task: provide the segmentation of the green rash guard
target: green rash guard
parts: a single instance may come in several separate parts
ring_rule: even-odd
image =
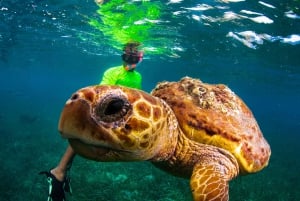
[[[135,71],[127,71],[123,66],[120,66],[116,67],[112,67],[105,71],[101,83],[100,81],[100,85],[119,85],[133,88],[140,89],[141,89],[141,85],[142,79],[141,74]]]

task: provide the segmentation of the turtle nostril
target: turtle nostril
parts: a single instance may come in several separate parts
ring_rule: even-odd
[[[76,93],[72,95],[70,99],[72,100],[76,100],[79,96],[78,93]]]

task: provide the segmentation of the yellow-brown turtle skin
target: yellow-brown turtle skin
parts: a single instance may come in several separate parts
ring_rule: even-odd
[[[176,118],[174,118],[174,114],[170,115],[173,112],[167,107],[163,101],[142,91],[132,89],[123,87],[111,86],[93,86],[84,88],[78,91],[67,101],[60,118],[59,129],[63,137],[68,138],[71,145],[77,153],[87,158],[98,161],[124,161],[147,160],[165,160],[174,151],[176,144],[178,132],[178,126]]]
[[[202,88],[192,87],[198,84],[202,85],[201,81],[188,78],[184,78],[180,82],[162,83],[153,91],[153,95],[138,90],[117,86],[94,86],[83,88],[74,93],[67,102],[62,112],[59,124],[59,130],[63,136],[68,139],[75,152],[84,157],[98,161],[135,161],[148,160],[158,167],[174,175],[190,178],[190,184],[193,196],[195,201],[228,201],[228,182],[237,175],[241,169],[244,173],[258,171],[267,165],[270,154],[269,146],[263,138],[255,120],[250,111],[228,88],[217,85],[204,85],[208,90],[218,88],[217,97],[214,101],[212,93],[199,99],[200,106],[195,102],[197,95],[206,93]],[[258,141],[258,150],[254,145],[251,136]],[[243,117],[242,121],[237,121],[233,114]],[[245,129],[248,133],[247,138],[241,139],[243,135]],[[248,156],[248,152],[253,152],[259,150],[256,154]],[[206,140],[210,138],[214,139],[214,136],[221,136],[215,140]],[[248,148],[244,154],[244,143]],[[245,141],[250,140],[249,146]],[[245,112],[245,116],[239,114]],[[250,171],[246,167],[251,166]],[[254,165],[251,161],[255,161]]]

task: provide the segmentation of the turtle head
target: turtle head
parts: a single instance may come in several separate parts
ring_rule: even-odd
[[[59,123],[59,130],[62,136],[68,139],[70,144],[76,153],[87,158],[98,161],[124,161],[147,160],[163,160],[170,155],[174,149],[176,137],[178,131],[176,118],[166,104],[159,99],[139,90],[117,86],[111,86],[99,85],[84,88],[76,91],[66,103],[61,115]]]

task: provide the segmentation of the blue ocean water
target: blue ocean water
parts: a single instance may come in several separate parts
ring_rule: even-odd
[[[300,96],[300,4],[299,0],[278,1],[221,0],[189,1],[172,0],[168,1],[147,1],[151,6],[156,5],[161,13],[155,21],[144,16],[131,26],[138,26],[146,22],[152,26],[146,27],[148,35],[142,41],[145,46],[145,58],[138,70],[143,76],[143,90],[150,92],[157,82],[165,80],[175,81],[185,76],[190,76],[209,83],[222,83],[227,85],[246,102],[251,109],[272,149],[272,155],[268,167],[258,173],[239,177],[230,182],[230,201],[257,201],[274,200],[295,201],[300,200],[299,148],[300,112],[299,106]],[[108,32],[93,26],[88,22],[92,19],[102,22],[98,12],[99,8],[92,0],[77,1],[63,0],[32,0],[28,1],[0,0],[0,91],[2,95],[0,107],[0,146],[2,162],[0,169],[0,200],[46,200],[48,184],[45,178],[37,174],[42,170],[47,170],[56,165],[67,145],[66,141],[60,138],[57,128],[58,119],[65,102],[73,92],[82,87],[98,84],[104,71],[109,67],[120,65],[120,50],[116,47],[121,44],[113,37],[115,33]],[[192,200],[190,193],[188,180],[174,177],[158,170],[147,162],[123,163],[98,163],[77,157],[71,171],[73,194],[69,200],[79,201],[126,200],[156,200],[167,201]],[[135,6],[137,13],[143,1],[126,1],[126,3]],[[128,16],[135,16],[134,8]]]

